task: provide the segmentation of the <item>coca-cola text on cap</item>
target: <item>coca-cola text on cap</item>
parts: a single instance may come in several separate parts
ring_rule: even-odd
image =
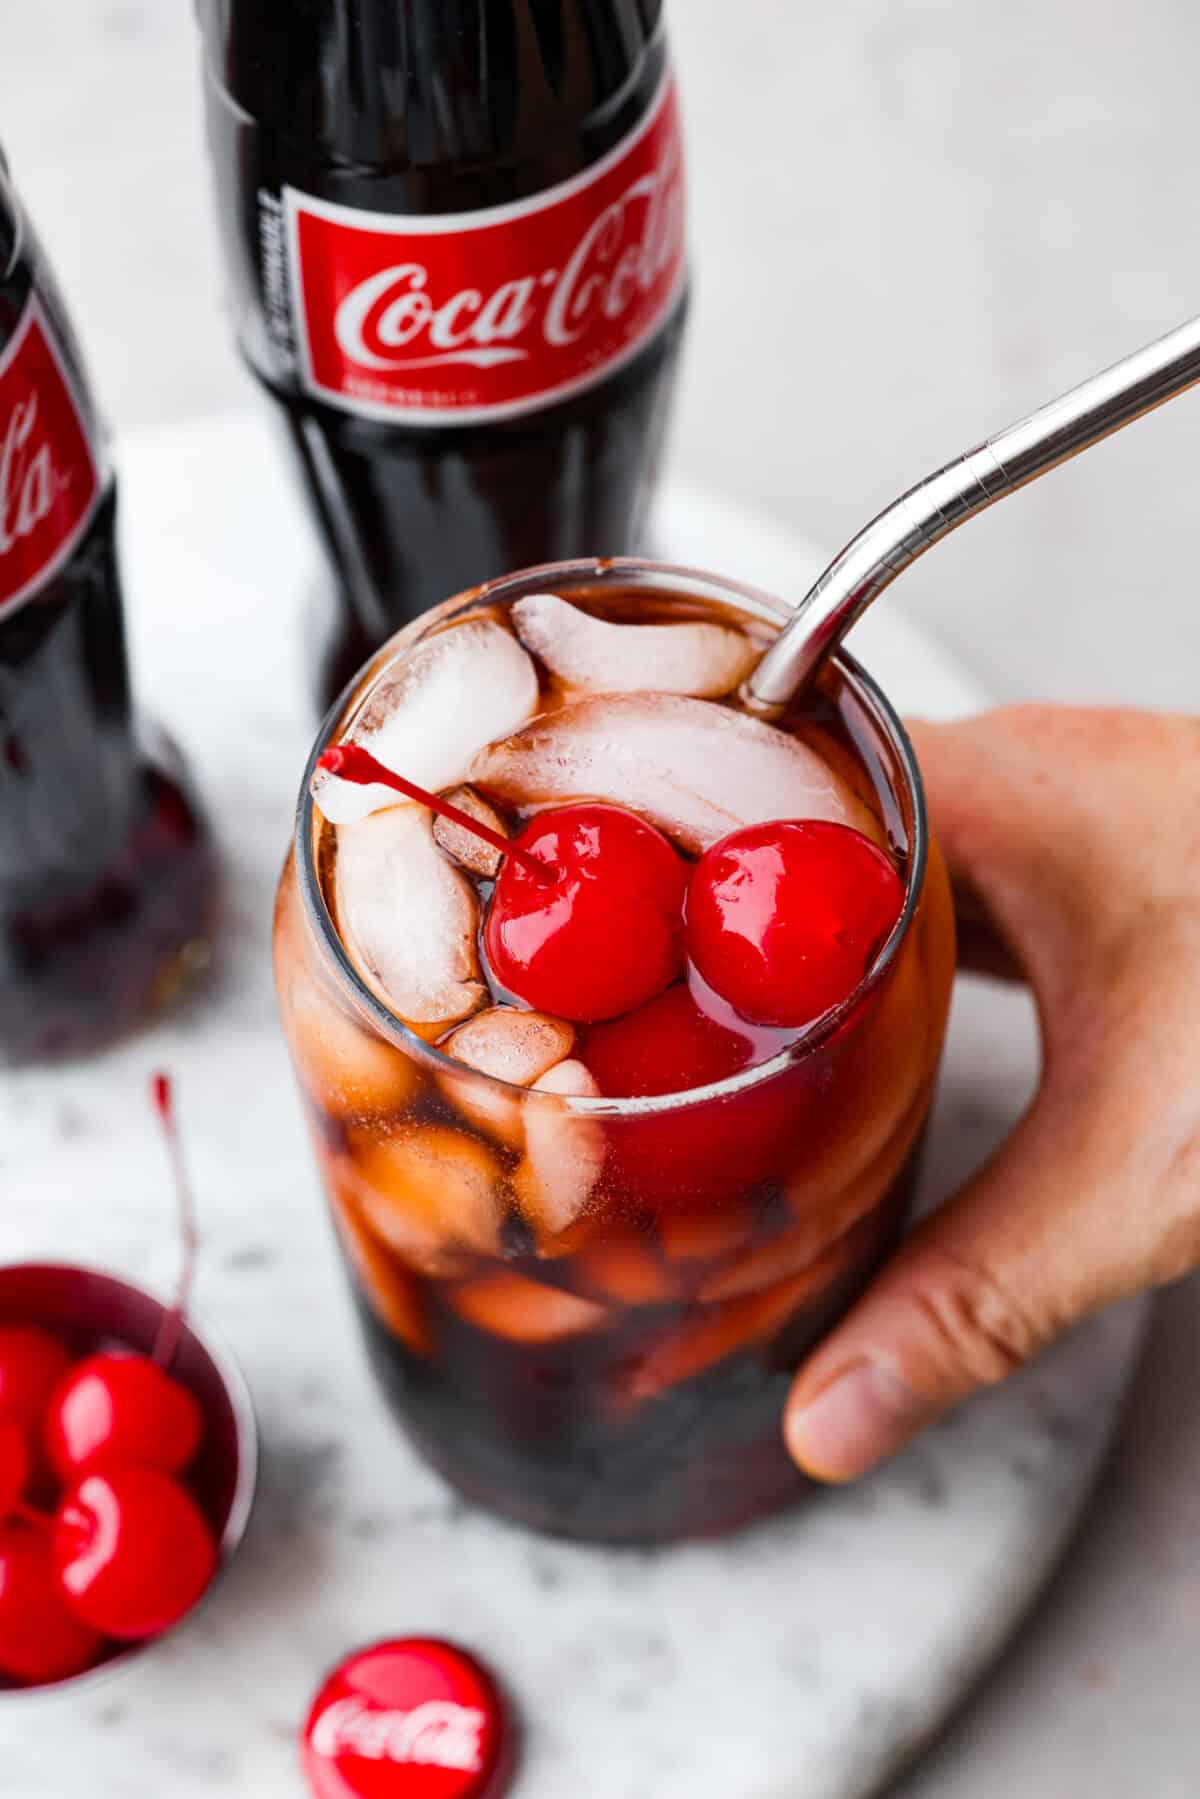
[[[515,1730],[496,1682],[478,1660],[450,1643],[434,1639],[409,1638],[379,1642],[350,1654],[325,1680],[313,1703],[303,1733],[303,1765],[315,1799],[498,1799],[508,1789],[515,1759]]]

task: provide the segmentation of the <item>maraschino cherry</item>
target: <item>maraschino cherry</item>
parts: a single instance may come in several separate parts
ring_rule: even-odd
[[[612,805],[582,802],[540,813],[509,841],[452,805],[388,770],[360,746],[342,745],[323,753],[318,765],[343,778],[364,784],[382,783],[453,820],[502,851],[504,859],[490,900],[483,943],[495,980],[527,1005],[579,1023],[614,1017],[660,993],[674,978],[682,964],[682,908],[689,870],[665,837],[631,811]]]
[[[212,1533],[197,1504],[179,1483],[156,1469],[124,1467],[85,1475],[61,1502],[54,1520],[51,1552],[55,1575],[74,1612],[98,1633],[122,1642],[159,1635],[180,1619],[201,1597],[215,1571],[217,1555]]]
[[[55,1335],[38,1325],[0,1326],[0,1522],[9,1515],[14,1503],[34,1477],[44,1473],[42,1446],[43,1421],[54,1390],[71,1365],[71,1355],[65,1344]]]
[[[40,1433],[44,1416],[52,1393],[71,1365],[71,1353],[58,1338],[39,1326],[12,1325],[0,1327],[0,1421],[16,1425],[36,1438]]]
[[[24,1495],[33,1468],[33,1459],[27,1434],[17,1424],[0,1421],[0,1523],[8,1519]]]
[[[778,1170],[786,1159],[787,1147],[804,1129],[809,1090],[803,1071],[787,1070],[739,1097],[735,1114],[721,1099],[710,1099],[677,1111],[622,1116],[606,1122],[608,1179],[643,1203],[652,1194],[654,1207],[663,1211],[706,1209],[719,1200],[731,1199]],[[747,1027],[716,995],[695,992],[681,981],[643,1006],[584,1032],[577,1052],[607,1098],[635,1098],[682,1093],[723,1082],[778,1052],[785,1037]]]
[[[530,875],[525,861],[507,857],[498,875],[485,926],[484,944],[492,972],[504,987],[535,1008],[580,1023],[614,1018],[663,992],[682,966],[682,912],[688,869],[663,834],[626,809],[599,803],[564,806],[538,815],[525,826],[514,845],[556,873],[552,887]]]
[[[167,1076],[155,1075],[151,1092],[167,1141],[179,1209],[183,1247],[183,1265],[175,1304],[164,1316],[152,1357],[124,1351],[103,1351],[90,1356],[73,1367],[56,1388],[46,1412],[45,1445],[51,1464],[67,1483],[86,1471],[131,1466],[180,1473],[194,1457],[203,1433],[203,1414],[193,1394],[164,1371],[177,1347],[190,1288],[195,1254],[194,1208],[180,1149]]]
[[[17,1523],[0,1529],[0,1671],[13,1679],[33,1683],[55,1681],[83,1671],[97,1659],[101,1646],[100,1636],[65,1604],[52,1565],[46,1532]]]
[[[747,1033],[736,1031],[703,1010],[685,983],[678,983],[637,1009],[595,1026],[584,1035],[578,1052],[606,1097],[633,1098],[679,1093],[723,1081],[756,1060],[755,1043]]]
[[[690,958],[709,985],[747,1020],[763,1025],[797,1027],[808,1024],[850,996],[898,920],[904,904],[904,884],[885,854],[864,835],[840,823],[806,820],[756,824],[734,832],[707,850],[694,870],[686,901],[686,944]]]
[[[150,1358],[131,1352],[103,1351],[84,1359],[72,1370],[56,1394],[47,1421],[46,1444],[51,1463],[65,1482],[87,1470],[128,1466],[151,1467],[170,1474],[182,1471],[194,1456],[203,1431],[202,1412],[193,1395]]]

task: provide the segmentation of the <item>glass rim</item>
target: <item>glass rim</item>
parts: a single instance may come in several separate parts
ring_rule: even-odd
[[[691,567],[636,557],[572,559],[537,565],[502,576],[448,598],[399,629],[351,678],[322,720],[303,774],[295,818],[294,861],[304,914],[320,950],[339,983],[382,1038],[442,1075],[491,1086],[528,1103],[534,1090],[473,1069],[425,1040],[388,1007],[359,974],[334,925],[314,865],[312,779],[317,762],[370,671],[381,672],[398,639],[425,621],[427,629],[476,608],[516,598],[533,587],[628,580],[641,585],[677,586],[686,597],[711,598],[785,624],[792,608],[765,590]],[[891,702],[862,664],[842,647],[828,658],[878,725],[894,754],[910,800],[912,821],[904,904],[898,919],[861,980],[842,1002],[817,1017],[772,1057],[719,1081],[674,1093],[636,1097],[552,1096],[568,1112],[595,1118],[657,1116],[745,1092],[770,1080],[818,1049],[879,984],[896,957],[912,925],[924,884],[929,834],[923,781],[911,740]],[[423,630],[412,637],[414,645],[427,634]]]

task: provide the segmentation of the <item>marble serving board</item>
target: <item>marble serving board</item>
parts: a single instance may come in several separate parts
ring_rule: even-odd
[[[970,1688],[1030,1605],[1074,1528],[1111,1435],[1142,1330],[1143,1310],[1125,1307],[1088,1327],[1005,1388],[980,1399],[874,1479],[726,1542],[651,1552],[602,1552],[538,1539],[465,1506],[409,1452],[386,1418],[359,1349],[275,1019],[268,953],[272,893],[313,722],[298,619],[314,578],[313,549],[263,421],[247,414],[123,444],[123,508],[138,686],[187,748],[216,812],[227,865],[224,922],[211,977],[186,1005],[150,1033],[93,1063],[0,1081],[0,1259],[69,1256],[169,1288],[175,1257],[161,1150],[146,1113],[145,1074],[160,1063],[174,1070],[204,1225],[198,1307],[232,1340],[255,1394],[265,1450],[259,1503],[243,1550],[198,1614],[147,1656],[78,1695],[0,1697],[0,1793],[23,1799],[301,1799],[295,1732],[322,1670],[350,1647],[386,1633],[446,1634],[476,1647],[501,1669],[524,1714],[527,1744],[516,1799],[864,1799],[919,1748]],[[987,1152],[1024,1105],[1037,1062],[1032,1021],[1022,998],[964,982],[957,997],[925,1197],[939,1199]],[[657,552],[798,595],[818,560],[807,544],[711,494],[669,486],[655,522]],[[890,597],[861,628],[855,646],[902,707],[944,717],[971,708],[979,695]]]

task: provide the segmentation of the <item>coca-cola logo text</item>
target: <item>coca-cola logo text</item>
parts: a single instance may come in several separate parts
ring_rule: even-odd
[[[372,1761],[423,1765],[476,1773],[483,1767],[481,1742],[487,1720],[483,1711],[451,1701],[429,1700],[406,1710],[379,1709],[362,1697],[351,1695],[330,1703],[312,1725],[309,1742],[314,1753],[330,1759],[350,1753]]]
[[[528,202],[474,214],[401,218],[334,207],[288,191],[293,288],[307,386],[345,408],[384,416],[455,422],[520,413],[587,386],[632,354],[658,330],[683,284],[685,257],[684,193],[676,96],[668,80],[643,122],[611,155],[583,175]]]
[[[39,402],[35,393],[28,400],[14,404],[6,424],[0,417],[0,557],[9,553],[20,539],[30,537],[52,513],[58,497],[70,479],[54,465],[52,443],[35,435]]]
[[[439,301],[430,292],[430,270],[423,264],[409,262],[386,268],[367,278],[340,303],[334,324],[338,344],[350,359],[368,368],[421,368],[461,362],[482,369],[531,358],[534,347],[520,342],[539,334],[546,345],[559,349],[576,343],[595,320],[616,321],[678,261],[683,245],[682,193],[678,183],[675,144],[669,159],[651,175],[641,178],[591,222],[561,271],[553,268],[508,279],[488,295],[469,286]]]
[[[99,486],[91,449],[58,354],[36,303],[32,302],[0,361],[0,612],[34,596],[72,550],[88,520]]]

